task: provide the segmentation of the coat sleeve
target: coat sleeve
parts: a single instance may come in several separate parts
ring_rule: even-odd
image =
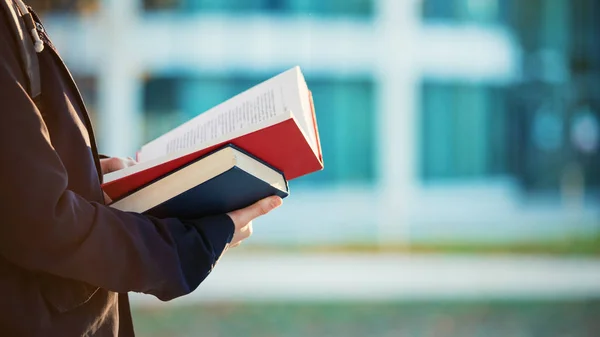
[[[191,292],[206,278],[232,238],[234,230],[233,222],[226,214],[193,221],[183,222],[177,219],[157,219],[138,214],[118,211],[99,203],[88,201],[68,189],[68,176],[59,156],[53,148],[46,127],[40,113],[24,89],[15,55],[10,53],[6,32],[0,32],[0,211],[2,218],[0,225],[0,257],[25,269],[81,281],[112,291],[122,293],[132,291],[152,294],[163,300],[168,300]]]

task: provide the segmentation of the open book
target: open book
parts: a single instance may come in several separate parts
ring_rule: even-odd
[[[105,175],[102,188],[113,200],[117,200],[155,180],[188,164],[225,144],[232,144],[255,157],[267,163],[284,174],[286,179],[290,180],[324,168],[318,130],[312,97],[299,67],[294,67],[220,104],[145,145],[137,153],[137,165]]]

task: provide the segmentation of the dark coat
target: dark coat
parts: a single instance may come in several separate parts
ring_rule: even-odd
[[[164,301],[190,293],[207,277],[233,236],[234,226],[227,214],[197,220],[159,219],[137,214],[118,211],[104,205],[99,163],[89,119],[78,91],[67,69],[45,35],[46,47],[39,57],[42,91],[42,100],[36,105],[26,91],[26,81],[16,40],[5,12],[0,10],[0,212],[0,336],[133,336],[133,331],[127,296],[127,292],[140,292],[154,295]]]

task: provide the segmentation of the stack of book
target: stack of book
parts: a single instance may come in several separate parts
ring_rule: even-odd
[[[137,165],[105,175],[102,188],[114,202],[110,206],[121,210],[148,214],[159,217],[191,218],[224,213],[246,207],[263,198],[274,195],[284,198],[289,195],[289,180],[323,169],[323,161],[316,118],[311,94],[299,67],[294,67],[216,106],[143,146],[137,153]]]

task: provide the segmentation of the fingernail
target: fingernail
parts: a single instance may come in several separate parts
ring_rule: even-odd
[[[282,205],[283,201],[279,196],[274,196],[270,202],[272,208],[276,208]]]

